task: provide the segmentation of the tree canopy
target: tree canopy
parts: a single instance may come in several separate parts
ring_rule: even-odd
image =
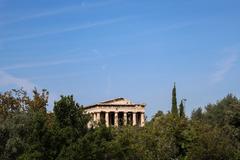
[[[100,123],[98,127],[94,128],[88,128],[87,125],[90,120],[90,116],[84,112],[84,108],[75,101],[73,96],[61,96],[59,100],[55,102],[53,112],[47,112],[48,98],[48,94],[47,90],[40,90],[35,89],[30,97],[25,90],[20,89],[0,93],[0,159],[5,160],[11,160],[15,159],[22,160],[90,160],[100,159],[111,160],[116,160],[120,159],[133,160],[139,159],[148,160],[185,159],[184,160],[210,160],[240,159],[240,101],[237,97],[230,94],[213,104],[209,104],[204,107],[200,107],[194,110],[190,118],[184,115],[184,107],[182,101],[179,106],[179,116],[172,112],[165,113],[159,110],[153,118],[146,123],[144,127],[129,126],[125,126],[117,128],[112,127],[108,127]],[[173,89],[174,96],[176,96],[176,89]],[[176,97],[173,98],[175,107]]]

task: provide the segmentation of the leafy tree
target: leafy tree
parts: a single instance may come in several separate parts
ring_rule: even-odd
[[[37,111],[46,112],[46,107],[48,104],[49,92],[45,89],[44,88],[41,92],[37,92],[39,91],[35,88],[33,91],[33,99],[28,98],[27,103],[28,107],[29,107],[28,109],[33,111]]]
[[[70,145],[76,142],[78,138],[80,138],[87,134],[88,130],[87,125],[90,119],[89,115],[87,115],[84,111],[83,107],[74,101],[73,96],[61,96],[61,99],[54,104],[54,112],[55,122],[52,129],[55,138],[53,141],[55,144],[57,152],[60,152],[59,155],[64,155],[69,145]]]
[[[32,98],[28,96],[26,90],[25,92],[22,88],[20,89],[13,89],[9,91],[2,93],[0,93],[0,121],[2,121],[6,119],[7,117],[12,115],[15,113],[24,111],[27,112],[31,110],[34,111],[42,110],[40,111],[46,112],[46,108],[48,100],[48,91],[45,89],[44,89],[40,92],[35,88],[33,91],[33,98]]]
[[[195,108],[192,112],[191,117],[192,120],[202,120],[203,119],[203,115],[202,108],[201,107],[197,108],[195,111]]]
[[[0,154],[1,152],[0,159],[15,159],[19,158],[27,152],[30,146],[36,146],[37,142],[30,139],[35,139],[41,137],[45,134],[47,129],[43,132],[41,132],[39,120],[35,119],[36,115],[40,113],[39,110],[33,110],[31,104],[35,104],[35,108],[40,108],[45,112],[40,112],[46,116],[46,103],[39,106],[39,102],[43,101],[47,101],[48,97],[44,94],[37,98],[37,95],[41,94],[35,89],[33,92],[33,99],[27,96],[27,92],[21,89],[18,90],[14,89],[1,94],[0,95],[0,107],[1,111],[0,115],[2,119],[2,123],[0,123],[0,135],[4,136],[0,145]],[[37,127],[39,128],[34,129],[33,125]],[[48,140],[46,144],[50,144]],[[48,91],[45,90],[44,93]],[[35,149],[32,150],[36,151]],[[39,147],[42,148],[44,147]],[[33,152],[28,152],[31,153]],[[45,152],[40,152],[43,153]]]
[[[240,112],[240,100],[236,97],[231,94],[229,94],[221,100],[214,104],[209,104],[205,107],[206,111],[206,112],[203,113],[204,119],[206,121],[214,125],[218,125],[223,126],[227,124],[238,124],[238,118],[236,118],[237,116]]]
[[[19,158],[20,159],[25,159],[23,160],[30,159],[28,160],[35,159],[52,159],[51,156],[52,158],[51,152],[54,147],[55,146],[51,146],[51,137],[49,129],[47,123],[47,115],[39,110],[40,111],[36,112],[29,113],[31,118],[31,124],[29,125],[29,129],[31,132],[29,136],[27,137],[26,141],[28,145],[25,147],[25,151],[24,152]]]
[[[212,159],[210,160],[229,159],[238,159],[239,157],[239,144],[236,144],[236,139],[232,137],[231,132],[228,127],[220,128],[222,127],[213,126],[205,123],[201,123],[198,121],[199,122],[194,122],[191,127],[192,141],[188,148],[188,150],[187,155],[188,159],[201,160]]]
[[[74,101],[73,96],[61,96],[61,98],[59,101],[55,102],[54,108],[54,112],[57,124],[62,128],[67,127],[71,127],[77,129],[79,134],[85,134],[87,131],[87,124],[90,119],[89,115],[87,115],[84,111],[83,106],[81,106],[77,103]]]
[[[27,145],[26,141],[29,134],[30,136],[31,132],[29,129],[29,127],[31,123],[31,118],[26,114],[28,113],[15,113],[10,116],[7,117],[4,122],[0,124],[0,129],[1,135],[3,135],[5,136],[2,140],[3,143],[0,144],[1,152],[0,159],[10,160],[13,159],[17,159],[20,155],[24,153],[25,148]]]
[[[22,90],[24,89],[18,89],[20,90],[12,89],[14,90],[7,91],[3,93],[0,93],[0,122],[6,120],[7,117],[13,115],[14,113],[26,110],[26,102],[29,97],[27,95],[26,91]]]
[[[148,133],[150,138],[145,140],[149,143],[150,141],[154,147],[148,146],[147,148],[151,154],[153,158],[151,159],[172,159],[181,158],[185,156],[187,151],[186,152],[186,148],[188,141],[186,137],[185,132],[188,128],[188,122],[187,120],[171,114],[167,114],[162,116],[154,121],[150,126],[145,126],[150,129],[149,130],[150,134]],[[151,149],[154,148],[156,149]]]
[[[157,118],[164,115],[165,114],[161,111],[157,111],[157,113],[152,117],[152,121],[153,121]]]
[[[112,128],[107,128],[105,125],[101,125],[95,129],[90,131],[85,135],[84,136],[77,139],[76,142],[71,143],[69,146],[65,146],[61,151],[56,159],[59,160],[66,160],[64,159],[71,160],[80,160],[105,159],[113,159],[111,152],[116,151],[116,148],[112,148],[109,142],[113,139],[113,135]],[[112,150],[108,149],[110,148],[114,150]]]
[[[116,160],[124,159],[128,160],[143,159],[151,160],[180,159],[192,159],[197,160],[214,159],[240,159],[240,100],[236,97],[230,94],[214,104],[210,104],[206,106],[204,111],[200,108],[193,110],[191,119],[184,118],[184,108],[182,100],[179,106],[179,116],[178,109],[166,114],[160,111],[155,114],[151,121],[146,123],[145,127],[125,126],[118,128],[107,127],[99,122],[98,127],[92,128],[86,128],[90,119],[89,115],[84,112],[84,108],[74,101],[73,96],[61,96],[61,99],[54,104],[54,113],[47,113],[46,108],[48,101],[48,93],[45,89],[39,92],[34,88],[33,96],[28,96],[26,92],[21,89],[8,91],[0,94],[0,159],[7,160],[17,159],[22,160],[41,160],[45,159],[54,160],[83,160],[92,160],[97,159]],[[176,100],[176,88],[174,83],[173,94],[173,103],[172,108],[177,105]]]

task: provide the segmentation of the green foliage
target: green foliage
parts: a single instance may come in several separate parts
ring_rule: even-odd
[[[45,89],[42,90],[40,94],[36,88],[33,91],[33,99],[30,99],[28,96],[27,104],[29,108],[28,109],[37,112],[35,111],[46,112],[46,107],[48,102],[49,92]]]
[[[61,99],[57,102],[55,102],[54,109],[54,110],[56,121],[60,127],[74,126],[77,125],[77,109],[75,101],[73,100],[73,96],[61,96]]]
[[[176,116],[178,115],[177,99],[176,94],[176,86],[174,82],[174,86],[172,90],[172,104],[171,113]]]
[[[202,108],[200,107],[198,108],[195,110],[195,108],[192,112],[191,119],[194,120],[202,120],[203,118]]]
[[[195,122],[197,123],[193,123],[191,128],[192,130],[192,134],[193,134],[195,138],[193,139],[192,144],[188,149],[187,157],[190,159],[202,160],[209,159],[213,160],[226,159],[238,159],[239,151],[239,143],[236,138],[232,137],[232,129],[228,127],[224,127],[222,128],[203,123]]]
[[[77,137],[78,136],[86,134],[87,130],[87,124],[90,119],[90,116],[86,114],[84,114],[84,110],[83,107],[78,104],[74,101],[73,96],[61,96],[61,99],[57,102],[55,102],[54,111],[56,124],[61,130],[67,134],[71,134],[72,131],[76,133]],[[70,131],[70,133],[68,133],[69,131]]]
[[[75,102],[73,96],[61,96],[60,100],[54,103],[54,113],[47,113],[46,108],[48,100],[48,93],[45,89],[40,92],[34,89],[32,98],[28,96],[26,92],[20,89],[6,92],[0,95],[0,159],[7,160],[17,159],[22,160],[93,160],[97,159],[110,160],[134,160],[138,159],[149,160],[163,160],[168,159],[191,160],[197,160],[240,159],[240,100],[231,94],[226,96],[215,104],[210,104],[206,106],[204,111],[200,108],[193,110],[191,119],[185,118],[183,102],[181,102],[179,108],[179,116],[174,112],[165,114],[159,110],[150,121],[146,123],[145,127],[127,126],[117,128],[107,127],[100,123],[98,127],[94,128],[86,128],[90,119],[89,115],[85,113],[83,107]],[[173,94],[176,97],[176,89],[174,85]],[[176,103],[176,98],[173,98],[174,106]]]
[[[240,146],[240,121],[239,117],[240,113],[240,100],[236,97],[231,94],[229,94],[221,100],[214,104],[209,104],[205,107],[205,111],[204,113],[200,107],[192,112],[192,120],[195,124],[191,127],[196,130],[194,131],[198,138],[193,142],[197,145],[193,145],[191,149],[189,149],[189,157],[192,157],[192,159],[240,159],[240,150],[239,152]]]
[[[22,111],[27,110],[26,104],[29,98],[28,96],[27,98],[27,93],[21,89],[19,90],[17,90],[13,89],[13,90],[2,93],[0,93],[0,122],[2,122],[11,116],[15,113]]]
[[[159,111],[152,117],[152,121],[153,121],[159,117],[163,116],[165,114],[161,111]]]
[[[184,109],[183,100],[181,100],[181,102],[179,106],[179,116],[184,118],[185,117],[185,113]]]
[[[191,118],[194,120],[199,120],[209,124],[222,126],[227,125],[231,125],[237,128],[239,128],[240,124],[240,117],[239,119],[240,111],[240,100],[236,97],[231,94],[229,94],[221,100],[214,104],[208,104],[205,108],[205,112],[202,111],[202,108],[199,107],[197,110],[193,110]]]
[[[153,122],[153,123],[146,126],[147,127],[149,131],[148,135],[151,140],[151,145],[148,146],[148,151],[153,158],[151,159],[174,159],[178,157],[181,157],[181,154],[184,154],[184,138],[185,140],[183,133],[186,127],[187,127],[187,123],[186,119],[182,119],[176,116],[171,114],[167,114],[160,117]],[[153,145],[154,149],[150,147]],[[148,141],[148,139],[145,140]]]

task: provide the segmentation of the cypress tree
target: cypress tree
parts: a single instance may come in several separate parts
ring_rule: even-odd
[[[185,117],[184,107],[183,102],[183,100],[181,100],[181,102],[179,106],[179,113],[180,117]]]
[[[172,104],[171,113],[174,115],[178,115],[177,99],[176,94],[176,85],[174,82],[174,86],[172,92]]]

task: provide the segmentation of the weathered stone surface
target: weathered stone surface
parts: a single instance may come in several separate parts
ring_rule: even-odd
[[[114,126],[116,127],[124,125],[131,125],[144,126],[145,120],[144,114],[145,112],[144,107],[145,109],[145,104],[135,104],[128,100],[124,98],[117,98],[115,99],[106,101],[98,103],[93,105],[87,106],[85,108],[86,112],[90,114],[92,117],[92,121],[89,122],[89,127],[94,126],[101,121],[105,121],[106,126]]]

